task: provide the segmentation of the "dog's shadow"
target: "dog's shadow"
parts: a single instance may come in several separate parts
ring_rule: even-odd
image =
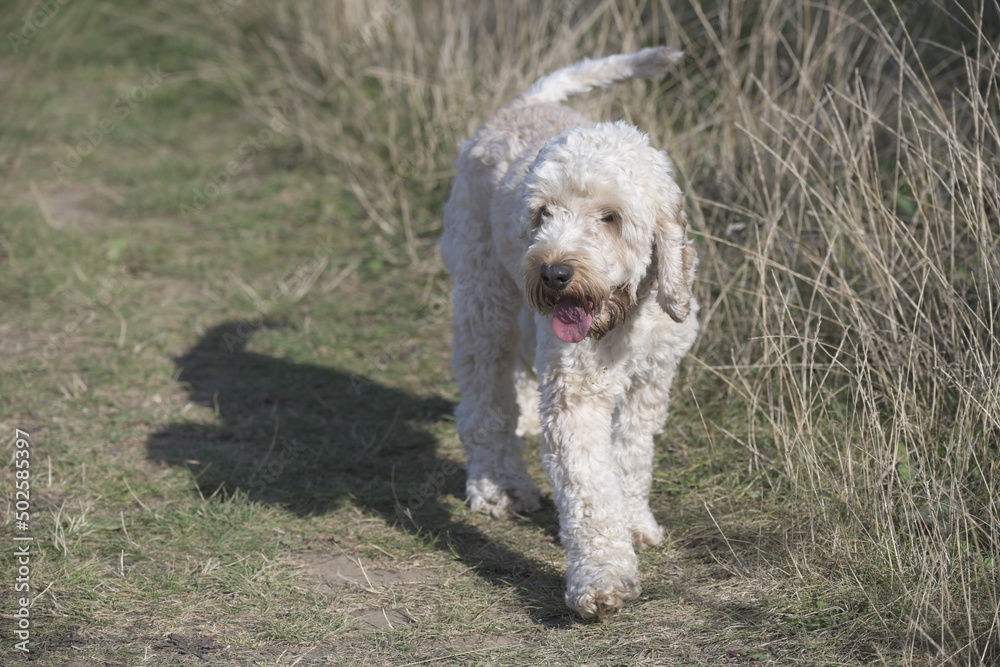
[[[463,496],[465,471],[457,464],[438,455],[430,425],[449,419],[454,405],[438,396],[422,397],[380,383],[364,376],[246,351],[246,343],[254,331],[244,322],[226,322],[213,328],[175,361],[178,379],[194,403],[213,408],[217,417],[213,425],[190,421],[171,424],[148,436],[148,456],[153,460],[190,469],[202,496],[243,494],[253,501],[280,506],[301,516],[324,514],[350,502],[448,553],[452,553],[484,579],[506,589],[513,584],[536,621],[547,626],[563,626],[575,622],[562,601],[562,575],[553,568],[497,543],[441,502],[445,498]],[[532,519],[545,527],[546,516]]]

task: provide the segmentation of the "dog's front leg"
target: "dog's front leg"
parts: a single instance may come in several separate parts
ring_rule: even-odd
[[[638,561],[634,551],[626,502],[612,448],[611,427],[614,402],[600,381],[595,378],[548,371],[542,385],[541,425],[543,463],[554,488],[554,497],[559,513],[561,539],[567,550],[567,605],[586,618],[596,617],[602,619],[617,612],[625,602],[639,595]]]

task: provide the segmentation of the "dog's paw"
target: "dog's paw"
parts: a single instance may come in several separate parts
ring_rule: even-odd
[[[664,538],[664,534],[662,528],[656,521],[650,512],[647,510],[641,513],[636,513],[632,520],[631,530],[633,545],[636,550],[641,550],[648,547],[657,546],[661,544]]]
[[[595,618],[602,621],[619,612],[627,600],[635,599],[640,594],[641,588],[637,576],[632,573],[617,573],[610,571],[605,571],[596,579],[575,583],[571,581],[566,593],[566,604],[585,619]]]
[[[496,481],[487,478],[475,479],[470,479],[467,484],[467,493],[472,511],[485,513],[497,518],[505,517],[512,513],[522,513],[536,511],[540,506],[540,490],[526,477],[522,479],[502,480]]]

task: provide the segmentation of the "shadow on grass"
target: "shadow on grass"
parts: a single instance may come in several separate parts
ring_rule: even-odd
[[[552,627],[574,622],[562,599],[562,574],[492,540],[439,502],[448,495],[463,497],[465,470],[436,453],[435,439],[427,425],[450,419],[454,405],[441,397],[422,397],[375,382],[369,378],[311,364],[303,364],[246,351],[246,341],[252,333],[245,322],[227,322],[214,327],[176,361],[179,379],[195,403],[215,409],[218,419],[214,426],[191,422],[174,423],[150,435],[147,446],[149,459],[191,469],[201,495],[242,493],[255,502],[278,505],[301,516],[325,514],[350,503],[379,516],[460,559],[485,580],[507,589],[513,582],[537,622]]]

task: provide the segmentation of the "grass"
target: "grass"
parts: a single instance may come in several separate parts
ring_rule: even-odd
[[[33,664],[316,664],[990,664],[1000,658],[1000,384],[997,377],[998,325],[997,6],[962,3],[548,3],[271,3],[56,5],[47,19],[25,2],[2,19],[9,46],[0,60],[0,197],[0,344],[3,429],[31,433],[32,638]],[[553,507],[506,522],[471,515],[463,505],[463,458],[450,415],[457,398],[448,365],[450,288],[434,249],[457,146],[492,110],[558,64],[656,43],[676,45],[689,53],[676,74],[654,84],[636,82],[574,102],[597,118],[627,118],[672,153],[686,192],[701,263],[698,286],[704,332],[676,383],[671,417],[661,438],[652,501],[669,541],[642,555],[643,595],[608,624],[579,623],[562,605],[563,564]],[[3,585],[0,646],[12,647],[16,594]],[[14,454],[0,472],[0,491],[14,509]],[[150,67],[164,73],[161,83],[143,88]],[[5,536],[15,534],[13,510],[4,515]],[[23,33],[25,15],[45,24]],[[546,486],[536,455],[531,472]]]

